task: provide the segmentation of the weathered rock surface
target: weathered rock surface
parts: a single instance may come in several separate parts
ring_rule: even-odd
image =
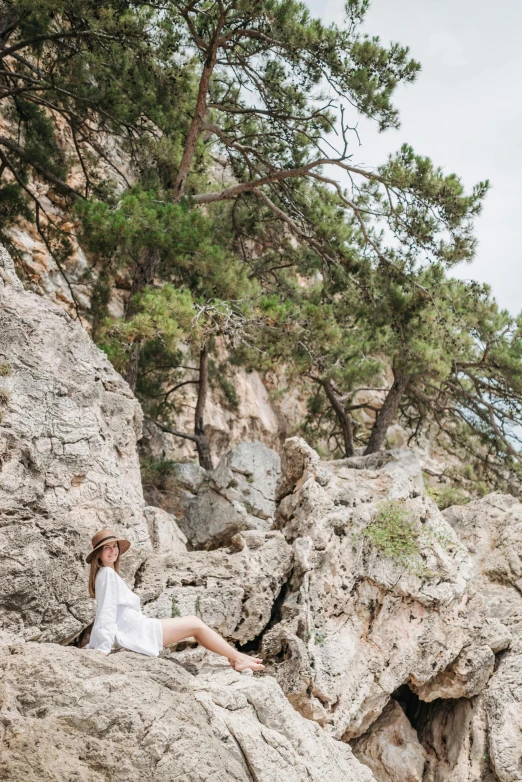
[[[371,769],[378,782],[423,782],[423,777],[426,760],[426,752],[419,740],[416,732],[412,727],[399,703],[393,699],[388,702],[381,714],[364,736],[352,743],[352,748],[356,757]]]
[[[211,474],[209,483],[186,508],[184,517],[180,521],[181,528],[193,545],[198,548],[215,548],[219,546],[228,545],[235,534],[243,530],[253,530],[268,531],[272,525],[275,509],[275,492],[280,473],[280,459],[277,453],[258,442],[241,442],[223,457],[215,470]]]
[[[149,534],[153,548],[155,552],[162,555],[169,554],[181,554],[187,551],[187,538],[179,528],[176,517],[159,508],[151,506],[147,506],[144,510],[145,517],[148,524]]]
[[[257,533],[253,540],[246,534],[241,550],[231,553],[226,550],[186,552],[178,556],[152,557],[145,562],[139,573],[137,592],[141,596],[144,614],[157,617],[184,615],[199,615],[204,621],[229,639],[244,643],[254,640],[265,628],[271,617],[273,606],[290,574],[293,560],[292,550],[279,531]]]
[[[419,461],[407,448],[326,463],[298,437],[286,441],[280,468],[278,455],[258,442],[241,442],[209,474],[192,464],[177,464],[174,477],[180,487],[175,516],[160,507],[143,507],[136,448],[142,425],[140,409],[126,385],[77,323],[41,298],[23,291],[8,256],[1,252],[0,259],[0,633],[2,668],[0,708],[3,746],[0,777],[34,780],[240,780],[262,782],[360,782],[522,782],[522,505],[514,498],[496,494],[441,513],[424,493]],[[116,527],[134,542],[122,562],[122,576],[141,596],[144,612],[152,617],[196,614],[230,640],[262,652],[268,665],[262,676],[240,676],[189,641],[153,660],[122,650],[109,657],[45,642],[71,642],[94,618],[94,602],[87,597],[85,556],[93,532],[102,525]],[[384,555],[383,542],[390,530],[374,528],[384,501],[408,514],[409,533],[393,542],[396,556]],[[360,766],[347,741],[369,768]]]
[[[464,698],[457,700],[446,699],[420,705],[415,716],[418,736],[427,753],[423,782],[500,782],[493,770],[488,743],[488,722],[482,696],[471,699]]]
[[[0,379],[0,556],[2,563],[0,575],[0,631],[4,640],[15,639],[64,641],[78,633],[94,616],[94,604],[86,590],[87,568],[83,561],[94,532],[101,527],[115,527],[134,543],[124,561],[123,573],[132,584],[134,572],[152,549],[144,514],[136,441],[141,432],[141,409],[123,379],[115,372],[104,353],[95,347],[82,327],[61,310],[37,295],[25,292],[15,275],[9,255],[0,247],[0,363],[3,367]]]
[[[281,620],[264,635],[263,650],[274,660],[272,669],[290,699],[301,712],[325,725],[336,737],[348,739],[361,735],[383,710],[392,692],[407,680],[417,687],[429,682],[454,661],[470,638],[465,615],[465,591],[472,567],[469,555],[435,505],[422,494],[422,479],[417,461],[409,453],[390,452],[322,464],[314,452],[299,438],[291,438],[284,447],[277,523],[294,549],[296,567],[281,609]],[[419,530],[418,574],[382,554],[364,534],[383,499],[401,501]]]
[[[48,644],[27,643],[0,649],[2,750],[0,761],[0,776],[4,779],[44,782],[54,780],[149,782],[360,782],[373,782],[371,771],[356,760],[348,746],[329,737],[315,724],[305,720],[292,709],[273,679],[238,674],[229,668],[210,670],[195,678],[175,663],[122,651],[105,658],[98,653]]]

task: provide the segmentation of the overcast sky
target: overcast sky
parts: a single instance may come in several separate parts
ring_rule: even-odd
[[[454,270],[456,276],[476,279],[490,284],[499,304],[515,314],[522,310],[522,145],[521,120],[522,48],[520,41],[522,30],[522,2],[518,0],[499,0],[494,4],[487,0],[373,0],[365,24],[365,31],[380,36],[383,42],[396,41],[409,46],[412,54],[423,66],[415,84],[399,88],[394,101],[401,114],[401,129],[378,134],[368,122],[361,122],[359,128],[362,145],[356,153],[357,161],[376,166],[405,141],[411,144],[418,153],[429,156],[448,173],[456,172],[468,187],[487,177],[492,185],[476,225],[479,245],[475,260]],[[344,0],[306,0],[312,13],[327,22],[342,23]]]

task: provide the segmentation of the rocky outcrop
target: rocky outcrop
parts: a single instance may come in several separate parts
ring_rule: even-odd
[[[387,703],[383,711],[365,735],[352,743],[352,748],[357,758],[371,769],[378,782],[423,782],[426,759],[426,752],[419,740],[416,732],[411,725],[404,711],[396,700],[392,699]]]
[[[17,779],[147,779],[370,782],[522,782],[522,691],[522,505],[514,498],[495,494],[442,513],[425,494],[419,461],[407,448],[326,463],[299,437],[287,440],[281,457],[258,442],[245,442],[234,448],[210,474],[191,464],[177,464],[173,473],[178,485],[176,516],[159,507],[144,507],[135,445],[141,431],[141,410],[126,385],[76,322],[45,300],[23,291],[7,255],[0,253],[0,626],[2,752],[0,775]],[[121,650],[109,657],[57,644],[83,643],[94,614],[94,602],[87,597],[85,556],[93,532],[102,525],[116,527],[133,541],[122,563],[122,575],[141,597],[144,612],[150,616],[198,615],[234,643],[263,655],[268,666],[261,676],[238,675],[189,639],[152,659]]]
[[[284,446],[276,523],[294,550],[295,565],[276,618],[263,635],[261,649],[270,661],[269,667],[296,708],[338,738],[353,741],[359,757],[369,764],[378,780],[410,779],[434,780],[473,779],[478,767],[493,780],[521,780],[521,753],[516,736],[522,725],[517,692],[507,684],[515,680],[522,660],[514,639],[520,634],[522,597],[518,589],[520,574],[519,528],[522,522],[522,506],[515,498],[493,495],[442,514],[423,492],[419,464],[410,452],[395,451],[325,463],[301,440],[293,437]],[[391,701],[404,686],[421,706],[422,716],[416,721],[417,743],[412,738],[411,716]],[[382,507],[406,514],[406,532],[394,538],[393,515],[384,518],[391,527],[375,526]],[[456,704],[464,723],[451,739],[444,734],[448,711],[443,704]],[[482,737],[485,757],[477,759],[469,748]],[[401,751],[405,751],[399,778],[393,770]],[[426,752],[426,769],[419,761]]]
[[[184,515],[180,521],[180,526],[195,548],[215,548],[229,544],[234,535],[244,530],[266,531],[271,528],[275,510],[275,492],[280,473],[280,458],[277,453],[259,442],[241,442],[225,455],[210,476],[209,482],[186,507]]]
[[[87,593],[85,557],[93,533],[101,527],[117,527],[134,544],[125,559],[124,574],[132,584],[135,571],[153,549],[145,517],[136,444],[141,432],[141,409],[123,379],[117,374],[103,352],[96,348],[80,325],[62,311],[37,295],[25,292],[16,277],[9,255],[0,247],[0,499],[1,546],[0,601],[1,634],[5,641],[17,639],[66,642],[91,621],[95,608]]]
[[[0,649],[2,742],[0,777],[31,782],[73,779],[91,782],[121,779],[130,782],[283,782],[373,782],[372,773],[355,759],[348,745],[337,742],[294,711],[273,679],[248,676],[221,667],[194,677],[176,663],[122,651],[104,658],[98,653],[48,644],[25,643]]]
[[[147,506],[144,510],[145,517],[148,525],[149,534],[154,551],[160,555],[171,554],[181,554],[187,551],[187,539],[180,529],[177,523],[176,517],[159,508],[152,506]]]
[[[212,551],[191,551],[178,556],[155,557],[148,559],[140,571],[137,591],[141,596],[144,613],[153,616],[199,615],[204,621],[229,639],[244,644],[259,636],[271,619],[273,607],[290,574],[293,560],[292,550],[279,531],[247,534],[234,542],[241,549],[233,553],[223,549]]]
[[[415,688],[427,683],[454,661],[470,637],[464,613],[466,583],[471,569],[471,559],[436,506],[422,494],[422,480],[418,463],[408,452],[392,452],[325,463],[303,441],[293,437],[285,446],[277,523],[294,550],[296,565],[281,611],[281,620],[263,638],[263,651],[273,659],[273,671],[293,704],[306,716],[317,720],[339,738],[350,739],[361,735],[381,713],[394,690],[408,680]],[[407,513],[419,550],[411,562],[392,560],[366,534],[382,502],[391,500]]]
[[[499,782],[500,777],[494,772],[490,756],[487,713],[484,707],[483,696],[471,699],[464,698],[457,700],[446,699],[420,705],[412,716],[420,742],[426,750],[427,756],[422,782],[491,782]]]

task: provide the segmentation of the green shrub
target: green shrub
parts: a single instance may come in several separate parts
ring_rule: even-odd
[[[228,379],[224,374],[218,374],[218,383],[226,398],[232,410],[237,411],[240,405],[240,398],[232,381]]]
[[[420,557],[420,534],[418,528],[409,511],[401,501],[384,501],[378,508],[376,515],[362,533],[380,551],[399,565],[403,566],[411,572],[420,575],[424,573],[424,567]]]
[[[0,363],[0,376],[9,376],[12,374],[12,370],[11,366],[7,363]]]
[[[427,490],[428,495],[434,500],[440,510],[443,510],[454,505],[463,505],[470,502],[470,497],[461,489],[447,485],[449,486],[435,487],[429,487]]]
[[[176,462],[164,459],[157,459],[153,457],[146,456],[140,458],[140,462],[142,485],[146,488],[154,487],[157,488],[164,488],[168,480],[173,478],[172,472]]]

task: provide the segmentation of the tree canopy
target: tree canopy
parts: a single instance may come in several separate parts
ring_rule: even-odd
[[[91,311],[76,310],[89,320],[93,334],[142,400],[147,415],[163,428],[194,441],[203,465],[212,466],[203,416],[209,384],[217,377],[234,405],[228,369],[214,367],[215,339],[225,340],[231,361],[260,369],[277,367],[309,394],[304,430],[336,456],[384,448],[389,427],[399,417],[414,439],[430,433],[443,446],[474,462],[475,480],[511,486],[519,472],[521,407],[520,321],[499,310],[486,287],[451,279],[452,266],[472,259],[476,245],[473,228],[489,183],[484,180],[467,192],[457,174],[449,174],[406,144],[375,169],[358,164],[357,118],[369,117],[381,131],[400,126],[393,98],[397,85],[413,83],[420,68],[406,47],[361,33],[368,0],[348,0],[343,24],[323,25],[297,0],[203,0],[178,1],[0,0],[0,204],[7,205],[0,223],[1,238],[19,215],[31,216],[62,272],[73,239],[80,241],[91,259]],[[78,228],[75,238],[66,234],[47,213],[36,182],[42,182],[66,211],[72,209]],[[178,432],[175,425],[179,395],[188,385],[198,388],[193,432]],[[111,318],[109,304],[117,280],[128,288],[123,319]]]

